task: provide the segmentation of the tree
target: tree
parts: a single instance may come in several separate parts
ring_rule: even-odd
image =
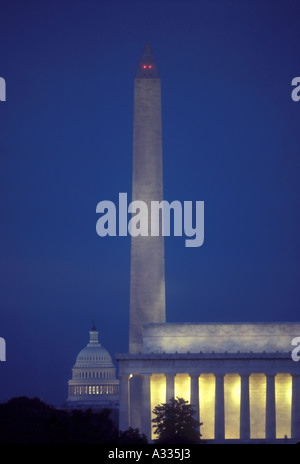
[[[121,444],[146,444],[148,443],[146,435],[142,434],[140,434],[139,429],[134,429],[130,427],[128,430],[119,432],[119,439],[118,443]]]
[[[182,398],[175,398],[177,399],[171,398],[169,403],[164,403],[159,405],[154,408],[153,413],[157,416],[152,420],[155,428],[154,432],[158,435],[156,442],[160,444],[175,444],[186,443],[184,444],[200,443],[200,439],[201,435],[200,430],[201,423],[194,418],[195,411],[192,406]]]
[[[99,411],[85,410],[73,410],[69,411],[56,408],[46,404],[37,398],[18,397],[10,400],[6,403],[0,404],[0,444],[109,444],[117,443],[118,439],[118,431],[116,426],[110,418],[110,409],[104,409]]]

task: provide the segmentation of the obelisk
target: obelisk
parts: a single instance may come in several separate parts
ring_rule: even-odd
[[[151,201],[163,201],[162,137],[161,108],[161,83],[157,67],[150,45],[146,42],[136,74],[134,82],[134,113],[133,138],[132,201],[143,200],[148,206],[148,236],[139,235],[131,238],[131,265],[130,288],[130,320],[129,353],[138,353],[142,351],[142,328],[144,323],[164,323],[166,319],[165,312],[165,277],[164,254],[164,239],[160,231],[159,236],[151,236],[151,220],[150,215]]]

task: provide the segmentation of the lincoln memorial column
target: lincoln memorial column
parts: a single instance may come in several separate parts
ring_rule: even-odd
[[[191,383],[191,392],[190,403],[195,411],[195,415],[194,416],[197,421],[199,421],[199,376],[197,375],[190,375]]]
[[[241,390],[240,413],[240,440],[250,440],[250,411],[249,388],[249,375],[241,375]]]
[[[151,432],[152,428],[151,419],[151,390],[150,388],[151,374],[142,374],[142,402],[141,406],[142,410],[142,423],[141,432],[147,436],[148,442],[152,441],[151,440]]]
[[[291,434],[291,438],[299,440],[300,438],[300,375],[294,374],[292,376],[292,415]]]
[[[275,375],[266,375],[266,439],[276,439],[276,417],[275,394]]]
[[[124,431],[128,429],[129,427],[129,376],[127,375],[119,375],[119,396],[120,403],[119,410],[119,429],[120,431]]]
[[[225,426],[224,403],[224,374],[215,376],[216,381],[215,388],[215,440],[223,440],[225,437]]]

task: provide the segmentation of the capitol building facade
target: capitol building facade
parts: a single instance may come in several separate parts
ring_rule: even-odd
[[[119,394],[119,382],[116,376],[116,369],[108,352],[100,343],[98,337],[98,331],[94,325],[90,332],[90,339],[88,344],[79,352],[72,370],[72,377],[68,382],[68,390],[67,407],[82,409],[89,408],[96,409],[109,408],[114,410],[118,408]]]

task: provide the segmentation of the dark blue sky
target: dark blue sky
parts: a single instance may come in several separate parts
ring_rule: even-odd
[[[145,41],[149,39],[157,62],[162,82],[162,97],[164,188],[166,200],[205,200],[205,244],[199,248],[184,248],[184,238],[165,238],[167,322],[246,321],[299,321],[300,147],[300,104],[291,100],[291,79],[300,75],[299,47],[300,43],[300,1],[251,0],[247,1],[190,0],[122,1],[81,0],[31,1],[1,0],[0,57],[0,76],[6,78],[7,102],[0,102],[0,212],[1,216],[0,293],[0,334],[7,343],[7,361],[0,364],[0,402],[19,395],[37,396],[50,403],[61,404],[67,397],[67,382],[78,351],[88,342],[88,332],[94,319],[99,330],[101,343],[113,354],[128,350],[130,238],[100,238],[96,233],[96,204],[102,200],[117,201],[119,191],[131,193],[133,102],[133,80]]]

